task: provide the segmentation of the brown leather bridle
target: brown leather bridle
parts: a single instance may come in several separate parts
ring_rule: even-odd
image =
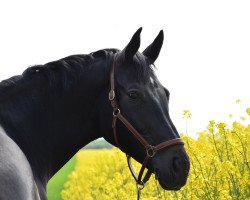
[[[143,179],[143,173],[150,159],[154,157],[157,152],[163,149],[176,145],[184,145],[184,141],[180,138],[177,138],[166,141],[159,144],[155,146],[150,145],[141,135],[130,123],[121,113],[120,109],[119,109],[116,97],[115,88],[115,69],[116,65],[115,54],[110,75],[110,84],[111,86],[109,94],[109,98],[111,105],[113,109],[113,119],[112,124],[114,139],[117,146],[117,147],[121,149],[121,147],[119,143],[116,128],[116,123],[118,118],[133,135],[144,147],[146,151],[146,157],[145,157],[138,175],[135,172],[132,166],[131,162],[131,158],[128,154],[127,156],[127,160],[129,169],[137,184],[138,194],[138,200],[140,195],[139,191],[144,188],[144,184],[148,181],[152,173],[152,172],[148,170]]]

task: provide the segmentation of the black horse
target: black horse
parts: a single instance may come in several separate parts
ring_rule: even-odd
[[[119,107],[119,113],[114,113],[115,116],[121,113],[133,126],[150,145],[155,146],[163,142],[180,137],[170,118],[168,105],[169,99],[169,91],[161,85],[154,72],[154,62],[158,57],[163,41],[163,31],[161,31],[152,44],[142,53],[139,52],[141,27],[134,35],[128,45],[121,51],[114,49],[104,49],[85,55],[75,55],[42,65],[34,66],[25,70],[22,75],[15,76],[0,83],[0,200],[27,200],[46,199],[46,185],[48,181],[78,150],[91,141],[103,137],[112,144],[116,145],[115,139],[112,133],[112,108],[108,99],[110,88],[110,75],[115,57],[116,63],[114,77],[116,100]],[[158,152],[145,166],[155,174],[163,188],[169,190],[179,190],[186,182],[189,170],[189,159],[182,145],[175,145]],[[141,163],[146,155],[145,149],[129,130],[118,120],[116,124],[117,138],[121,149]]]

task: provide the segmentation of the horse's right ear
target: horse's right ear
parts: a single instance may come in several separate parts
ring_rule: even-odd
[[[134,34],[132,38],[128,44],[122,51],[121,53],[125,55],[124,56],[125,60],[129,60],[128,61],[132,60],[133,56],[135,55],[138,50],[140,46],[140,34],[142,30],[142,27],[138,29]]]

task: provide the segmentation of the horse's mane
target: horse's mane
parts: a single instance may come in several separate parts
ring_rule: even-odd
[[[48,63],[44,65],[37,65],[27,68],[23,73],[23,78],[28,78],[33,75],[38,73],[46,77],[50,86],[53,86],[56,81],[60,80],[63,89],[68,89],[73,84],[79,80],[82,74],[92,68],[92,64],[96,58],[109,58],[109,54],[118,52],[118,50],[116,49],[103,49],[89,54],[85,54],[73,55],[54,61]]]
[[[110,53],[116,53],[120,50],[114,49],[103,49],[89,54],[73,55],[54,61],[47,63],[43,65],[35,65],[27,68],[21,75],[17,75],[5,80],[0,82],[0,99],[10,93],[10,90],[15,90],[16,86],[17,86],[33,79],[42,78],[42,79],[46,78],[46,82],[51,86],[55,86],[54,82],[60,82],[63,89],[69,89],[72,84],[79,80],[82,74],[90,69],[91,69],[93,61],[98,58],[108,58]]]
[[[119,49],[103,49],[89,54],[73,55],[54,61],[47,63],[43,65],[35,65],[28,68],[20,75],[14,76],[1,82],[0,83],[0,100],[17,88],[14,86],[19,86],[28,82],[32,79],[34,80],[40,78],[44,80],[45,79],[45,83],[50,87],[54,87],[55,85],[60,86],[63,90],[67,90],[79,80],[84,73],[90,70],[95,59],[102,58],[100,59],[106,58],[107,62],[111,62],[112,56],[109,55],[119,52]],[[140,53],[138,53],[134,56],[133,61],[136,66],[135,69],[135,73],[137,73],[138,79],[142,79],[146,75],[152,72],[152,68],[148,68],[148,62],[146,58]],[[119,61],[123,61],[122,56]]]

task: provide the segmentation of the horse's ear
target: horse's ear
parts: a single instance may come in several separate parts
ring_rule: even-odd
[[[144,55],[150,59],[151,64],[154,63],[154,62],[157,58],[159,54],[163,43],[164,35],[163,30],[161,30],[153,42],[153,43],[150,44],[143,52]]]
[[[140,34],[142,30],[142,27],[138,29],[134,34],[132,38],[128,44],[123,50],[122,53],[124,54],[125,60],[132,60],[133,56],[135,55],[138,50],[140,46]]]

